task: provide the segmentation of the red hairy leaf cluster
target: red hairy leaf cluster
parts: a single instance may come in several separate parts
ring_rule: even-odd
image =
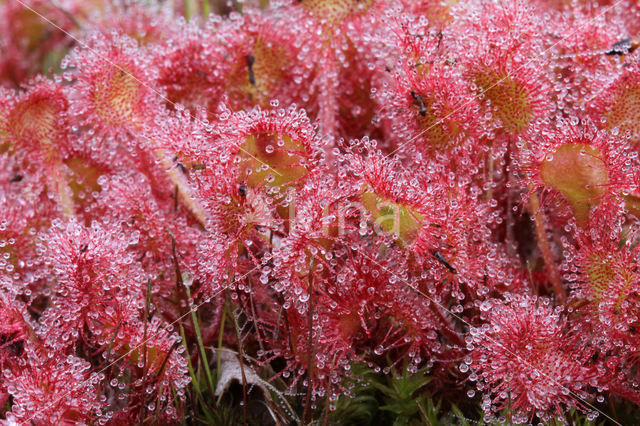
[[[481,406],[486,423],[562,422],[572,411],[618,424],[614,405],[640,406],[640,233],[640,7],[632,0],[596,4],[587,1],[283,0],[139,2],[112,0],[0,0],[0,424],[178,424],[194,414],[204,382],[212,396],[223,348],[237,353],[244,379],[259,370],[266,383],[303,407],[288,420],[307,424],[315,414],[325,419],[340,396],[355,396],[357,365],[386,374],[403,369],[409,374],[429,374],[428,392],[451,407]]]

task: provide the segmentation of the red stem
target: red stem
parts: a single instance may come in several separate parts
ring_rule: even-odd
[[[552,255],[551,250],[546,233],[546,223],[537,193],[533,192],[530,197],[530,205],[531,213],[534,217],[535,229],[537,238],[538,246],[541,252],[545,266],[548,271],[553,290],[560,304],[565,304],[567,299],[567,295],[562,283],[561,278]]]

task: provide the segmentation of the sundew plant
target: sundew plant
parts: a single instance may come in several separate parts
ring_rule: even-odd
[[[640,419],[640,4],[632,0],[0,0],[0,425],[540,425],[633,425]]]

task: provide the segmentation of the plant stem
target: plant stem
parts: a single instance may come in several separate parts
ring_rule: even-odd
[[[144,322],[143,341],[144,345],[143,352],[143,359],[142,382],[142,387],[146,390],[147,363],[148,351],[147,343],[148,325],[149,315],[151,300],[151,279],[148,279],[147,286],[147,290],[144,313]],[[139,420],[139,424],[142,424],[144,418],[146,414],[146,398],[143,398]]]
[[[311,405],[312,383],[312,363],[314,355],[313,352],[313,304],[314,300],[313,295],[313,257],[310,263],[308,293],[309,291],[309,310],[308,314],[309,326],[307,372],[307,391],[304,411],[303,414],[303,424],[309,424],[311,420]]]
[[[541,252],[545,266],[549,274],[549,278],[551,282],[553,290],[560,304],[565,304],[567,299],[567,294],[562,284],[560,275],[558,271],[552,255],[551,250],[546,234],[546,223],[537,193],[532,192],[530,199],[530,205],[531,213],[534,217],[535,228],[538,245]]]
[[[213,379],[209,365],[208,359],[206,355],[206,351],[204,346],[200,328],[198,319],[196,311],[190,308],[191,312],[191,318],[193,323],[197,341],[200,353],[204,367],[207,378],[207,382],[210,390],[213,393],[215,390]],[[191,295],[189,287],[185,286],[187,296],[189,301],[191,299]]]
[[[202,14],[205,20],[207,20],[209,16],[210,12],[210,7],[209,0],[202,0]]]
[[[244,355],[240,330],[239,325],[237,319],[233,313],[229,311],[230,316],[233,321],[236,334],[238,342],[238,352],[240,359],[240,366],[242,379],[243,397],[243,424],[247,426],[247,400],[246,377],[244,367]]]
[[[226,316],[225,311],[226,313],[226,298],[225,303],[223,307],[223,314],[221,320],[218,339],[217,353],[216,366],[216,383],[218,383],[220,379],[221,373],[221,356],[223,340],[224,335],[224,331]]]
[[[210,369],[200,330],[199,324],[196,312],[190,305],[188,308],[191,312],[191,318],[193,323],[200,354],[207,378],[207,383],[211,392],[214,392],[213,380]],[[182,299],[183,294],[186,290],[187,301],[191,300],[191,295],[189,287],[184,285],[181,271],[177,257],[176,245],[175,238],[171,231],[168,228],[167,231],[171,237],[172,247],[172,252],[175,264],[176,282],[179,299]],[[184,315],[181,308],[180,310],[181,316]],[[179,300],[179,306],[181,301]]]
[[[201,392],[198,380],[197,379],[193,365],[191,361],[191,358],[188,346],[186,341],[186,337],[183,325],[179,322],[179,327],[180,333],[182,340],[183,345],[185,349],[185,353],[186,357],[187,365],[192,381],[194,389],[198,394]]]
[[[65,178],[62,163],[56,159],[52,167],[51,174],[55,184],[56,192],[57,192],[59,205],[66,219],[70,219],[75,217],[75,209],[71,190]]]
[[[187,21],[188,23],[193,15],[194,15],[195,5],[193,0],[184,0],[184,7],[185,17]]]

